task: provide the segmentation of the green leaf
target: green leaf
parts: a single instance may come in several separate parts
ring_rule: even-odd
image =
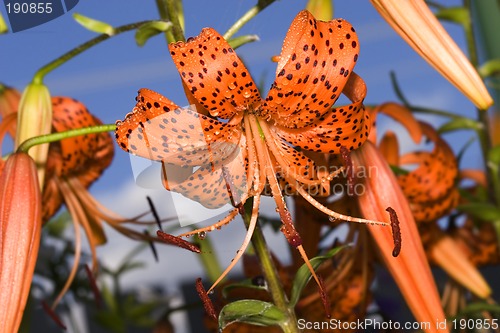
[[[303,264],[298,270],[296,274],[292,285],[291,296],[289,306],[294,307],[297,303],[304,288],[312,276],[306,264]],[[315,257],[309,260],[310,262],[314,270],[315,270],[326,260],[331,258],[343,249],[349,245],[337,247],[330,250],[324,255]]]
[[[135,35],[135,39],[138,46],[142,46],[152,37],[164,32],[168,30],[173,26],[171,22],[161,21],[150,22],[145,24],[138,28]]]
[[[267,291],[268,290],[266,286],[261,286],[257,285],[252,282],[252,279],[246,279],[238,283],[233,283],[224,287],[222,290],[222,294],[224,298],[227,298],[228,293],[232,290],[239,288],[247,288],[252,289],[263,290]]]
[[[485,312],[484,311],[496,313],[500,313],[500,305],[496,304],[491,304],[479,302],[475,303],[471,303],[466,306],[460,313],[462,315]]]
[[[392,165],[390,165],[390,167],[393,173],[397,176],[401,175],[405,175],[409,173],[409,171],[405,169],[398,166]]]
[[[132,270],[141,268],[145,267],[145,263],[140,261],[132,261],[124,263],[122,266],[120,266],[116,273],[118,275],[120,275],[124,273]]]
[[[498,173],[500,166],[500,145],[497,145],[490,150],[488,154],[488,166],[493,172]]]
[[[486,62],[480,67],[478,71],[480,75],[484,78],[494,76],[500,75],[500,60],[498,57],[497,59],[493,59]]]
[[[438,19],[447,21],[459,24],[467,28],[470,24],[470,17],[468,9],[460,6],[461,7],[452,7],[442,8],[435,14]]]
[[[491,204],[487,203],[469,203],[467,204],[459,205],[456,209],[460,211],[468,214],[472,216],[480,219],[484,221],[496,221],[500,220],[500,209]]]
[[[66,229],[71,223],[71,217],[68,211],[64,211],[57,216],[58,217],[53,218],[49,221],[43,229],[47,230],[49,235],[54,237],[57,238],[62,238],[63,234]]]
[[[283,324],[286,319],[285,313],[271,303],[257,300],[242,300],[233,302],[224,306],[219,315],[219,328],[221,331],[226,327],[232,323],[239,322],[262,326],[280,325]]]
[[[234,49],[236,49],[243,45],[257,41],[259,41],[260,40],[258,36],[256,35],[245,35],[243,36],[235,37],[228,40],[229,45]]]
[[[91,31],[96,32],[101,34],[105,34],[110,36],[114,35],[115,32],[113,26],[107,23],[97,20],[91,18],[74,12],[73,17],[80,25]]]
[[[475,120],[463,117],[459,117],[461,118],[455,118],[441,126],[438,130],[439,133],[444,133],[457,130],[462,130],[466,129],[479,130],[483,129],[483,125],[479,122]]]

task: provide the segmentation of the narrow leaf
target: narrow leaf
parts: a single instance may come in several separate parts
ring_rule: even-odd
[[[172,28],[172,23],[163,21],[156,21],[150,22],[145,24],[138,28],[135,35],[135,39],[138,46],[144,46],[145,44],[150,38],[155,36],[168,30]]]
[[[481,76],[485,78],[488,77],[500,75],[500,60],[498,57],[497,59],[493,59],[486,62],[480,67],[478,71]]]
[[[259,41],[260,40],[258,36],[256,35],[246,35],[242,36],[236,37],[229,39],[228,42],[233,49],[236,49],[243,45],[257,41]]]
[[[77,13],[73,13],[73,18],[81,25],[87,29],[94,32],[111,36],[114,35],[114,29],[110,24],[97,20],[91,18]]]
[[[485,221],[496,221],[500,220],[500,209],[488,203],[467,203],[469,204],[464,204],[457,207],[457,211],[458,210]]]
[[[442,8],[435,14],[438,19],[447,21],[459,24],[467,28],[470,24],[470,17],[468,9],[461,7],[452,7]]]
[[[439,133],[444,133],[452,131],[468,129],[476,130],[480,130],[483,128],[482,124],[477,121],[468,118],[462,117],[458,118],[456,118],[441,126],[438,130]]]
[[[266,286],[265,285],[263,286],[255,284],[252,279],[246,279],[238,283],[233,283],[224,287],[222,290],[222,294],[225,299],[232,290],[240,288],[246,288],[259,290],[263,290],[267,291],[268,290]]]
[[[281,325],[286,319],[286,315],[281,310],[271,303],[257,300],[249,300],[242,300],[233,302],[225,306],[221,311],[219,317],[219,327],[221,331],[226,327],[232,323],[239,322],[262,326]]]
[[[290,307],[294,307],[297,303],[304,288],[312,276],[306,264],[303,264],[298,270],[295,276],[292,286],[290,304],[289,302]],[[332,258],[335,255],[347,246],[340,246],[332,249],[322,256],[318,256],[310,259],[310,263],[315,271],[325,260]]]

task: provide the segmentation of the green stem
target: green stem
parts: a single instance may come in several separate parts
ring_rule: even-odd
[[[45,135],[37,136],[26,140],[19,145],[17,152],[23,152],[27,153],[33,146],[62,140],[68,138],[84,135],[91,134],[113,131],[117,128],[115,124],[108,124],[106,125],[101,125],[76,129],[63,132],[53,133]]]
[[[156,4],[160,15],[161,20],[170,21],[170,18],[167,11],[166,0],[156,0]],[[175,37],[174,37],[172,29],[168,29],[165,33],[165,37],[167,41],[167,43],[175,42]]]
[[[260,12],[276,0],[259,0],[257,5],[253,7],[249,10],[231,26],[223,36],[225,40],[228,40],[237,32],[248,22]]]
[[[258,221],[252,236],[252,244],[256,254],[260,261],[265,279],[274,304],[276,306],[286,314],[288,318],[287,322],[281,326],[284,332],[285,333],[299,333],[299,330],[297,326],[297,319],[294,310],[289,308],[288,304],[288,300],[282,285],[272,258],[270,254]],[[245,204],[245,213],[243,214],[243,219],[247,228],[248,228],[251,218],[250,213],[252,209],[253,200],[248,200]]]
[[[479,122],[483,124],[482,130],[477,131],[482,152],[483,161],[486,171],[486,176],[488,184],[488,193],[491,201],[500,204],[500,198],[495,193],[494,188],[496,187],[494,183],[495,175],[493,175],[491,170],[488,166],[488,155],[492,147],[489,122],[488,113],[484,110],[477,109],[477,117]],[[471,63],[476,68],[478,67],[477,48],[474,33],[472,22],[472,19],[469,19],[469,25],[465,27],[465,31],[468,51]],[[470,14],[471,7],[470,0],[464,0],[464,6],[468,9]]]
[[[32,82],[38,84],[43,84],[43,80],[45,76],[50,72],[81,53],[103,41],[104,41],[112,37],[128,31],[136,29],[146,23],[153,22],[151,21],[143,21],[139,22],[128,24],[115,28],[114,35],[102,34],[84,43],[51,62],[39,69],[34,76]]]
[[[183,13],[179,13],[182,7],[177,5],[177,1],[181,0],[156,0],[156,2],[161,18],[165,20],[172,22],[172,27],[171,32],[167,33],[166,34],[167,41],[168,43],[180,41],[185,41],[185,38],[182,26],[179,17]]]

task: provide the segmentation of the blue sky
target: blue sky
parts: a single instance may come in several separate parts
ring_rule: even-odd
[[[70,96],[81,101],[105,123],[113,123],[133,109],[136,90],[145,87],[158,91],[181,105],[185,103],[178,74],[169,56],[164,38],[160,36],[153,38],[142,49],[136,46],[132,33],[126,33],[98,45],[47,75],[45,82],[54,96],[61,95]],[[471,103],[421,59],[380,17],[368,0],[335,1],[335,16],[347,19],[356,29],[359,35],[361,52],[355,71],[365,79],[369,90],[365,103],[372,104],[396,100],[389,78],[389,71],[395,70],[403,90],[413,104],[438,108],[464,114],[474,110]],[[0,82],[22,90],[38,68],[76,46],[96,36],[78,25],[69,13],[48,23],[22,32],[0,36]],[[237,52],[243,58],[256,82],[264,77],[268,87],[274,78],[275,64],[270,61],[271,56],[279,54],[282,41],[293,18],[305,5],[305,1],[289,1],[281,0],[271,5],[241,30],[239,34],[258,34],[261,41],[241,47]],[[126,216],[148,208],[144,196],[148,193],[153,196],[165,214],[169,213],[162,203],[164,191],[160,190],[149,192],[134,185],[129,156],[117,147],[113,164],[93,187],[92,192],[107,205]],[[210,26],[222,33],[256,2],[247,0],[218,0],[204,1],[186,0],[185,4],[186,36],[195,36],[204,27]],[[82,0],[72,11],[118,26],[133,22],[158,18],[154,0]],[[172,291],[173,284],[200,272],[196,267],[196,257],[176,249],[163,250],[169,258],[160,265],[152,263],[151,273],[131,276],[130,284],[144,279],[168,284]],[[217,235],[212,235],[224,266],[228,264],[243,237],[243,228],[238,221],[225,228]],[[108,247],[101,250],[103,260],[111,264],[131,243],[115,237]],[[463,33],[456,26],[444,25],[459,44],[463,47]],[[455,151],[470,137],[471,133],[463,133],[451,138]],[[270,235],[272,246],[284,247],[283,237]],[[479,158],[470,155],[469,166],[480,167]],[[442,120],[426,118],[436,124]],[[2,5],[0,9],[5,18],[5,9]],[[266,203],[271,209],[273,203]],[[393,126],[388,122],[385,127]]]

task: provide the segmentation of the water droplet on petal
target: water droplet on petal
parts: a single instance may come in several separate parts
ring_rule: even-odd
[[[206,238],[207,234],[205,231],[202,231],[198,233],[198,237],[200,240],[204,240]]]
[[[249,98],[251,96],[251,92],[249,91],[244,91],[243,94],[244,99],[245,98]]]
[[[337,218],[330,216],[329,219],[330,222],[336,222],[337,220]]]
[[[233,83],[229,83],[228,86],[228,88],[232,90],[236,88],[236,85]]]
[[[228,90],[228,91],[225,92],[224,95],[225,98],[231,98],[233,96],[232,92]]]

